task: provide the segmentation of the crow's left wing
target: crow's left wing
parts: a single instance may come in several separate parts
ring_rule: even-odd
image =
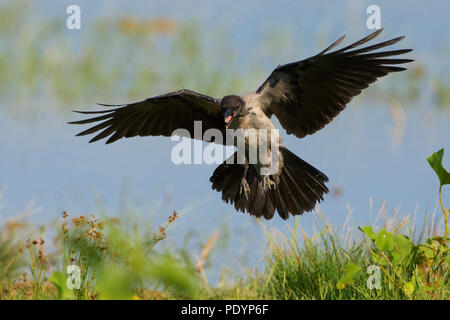
[[[377,79],[390,73],[406,70],[406,68],[393,66],[414,61],[409,59],[386,59],[389,57],[406,53],[413,50],[408,49],[380,52],[373,51],[396,43],[405,37],[400,37],[363,48],[351,50],[375,38],[383,30],[381,29],[368,36],[342,49],[327,53],[344,39],[343,36],[322,52],[308,59],[280,66],[274,70],[267,80],[257,90],[265,112],[268,116],[275,115],[289,134],[293,134],[300,138],[313,133],[322,128],[327,124],[344,109],[347,103]]]

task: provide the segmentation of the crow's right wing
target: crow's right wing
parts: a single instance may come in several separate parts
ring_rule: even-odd
[[[198,138],[194,136],[194,121],[201,121],[202,127],[200,140],[207,129],[216,128],[221,132],[223,139],[225,139],[225,126],[220,107],[220,100],[188,90],[182,90],[150,98],[143,101],[124,105],[115,105],[121,107],[108,110],[94,111],[75,111],[84,114],[96,114],[97,116],[83,120],[68,122],[73,124],[100,123],[76,135],[81,136],[101,131],[89,142],[93,142],[110,136],[106,143],[111,143],[124,137],[145,136],[171,136],[175,129],[186,129],[189,133],[191,138]]]

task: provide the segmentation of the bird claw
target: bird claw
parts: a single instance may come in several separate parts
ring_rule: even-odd
[[[275,181],[273,181],[270,177],[270,175],[266,175],[262,176],[262,184],[263,190],[273,189],[274,190],[276,189],[276,185]]]
[[[244,195],[248,201],[249,198],[250,192],[250,187],[245,177],[241,179],[240,190],[240,196]]]

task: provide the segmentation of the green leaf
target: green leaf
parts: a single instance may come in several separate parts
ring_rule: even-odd
[[[436,173],[440,181],[440,186],[448,184],[450,184],[450,173],[443,167],[442,162],[443,157],[444,153],[444,149],[443,148],[438,151],[434,153],[429,157],[427,159],[429,163],[432,168]]]
[[[396,266],[400,264],[410,255],[413,245],[410,239],[407,237],[403,235],[398,235],[393,238],[394,242],[394,246],[396,250],[393,250],[391,253],[393,258],[393,262]]]
[[[378,232],[378,233],[375,238],[375,242],[378,248],[383,251],[389,251],[393,249],[394,249],[394,240],[392,234],[393,233],[388,232],[384,229],[383,229]]]
[[[362,226],[364,227],[359,227],[360,231],[361,231],[366,234],[366,236],[370,238],[371,240],[375,240],[376,234],[372,228],[371,226]]]
[[[419,251],[423,254],[425,258],[430,259],[434,259],[436,252],[437,247],[435,245],[435,241],[430,238],[425,241],[424,244],[419,247]]]
[[[358,277],[361,272],[361,267],[358,266],[353,264],[347,264],[344,269],[344,274],[338,281],[336,285],[337,289],[341,290],[345,288],[345,286],[352,284],[354,280]]]

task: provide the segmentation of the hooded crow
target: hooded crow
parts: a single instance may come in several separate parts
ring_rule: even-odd
[[[325,184],[328,180],[326,175],[295,155],[283,146],[282,140],[277,134],[276,139],[261,139],[261,130],[272,135],[277,131],[271,120],[272,115],[277,117],[281,125],[287,132],[301,138],[314,133],[332,121],[354,97],[378,79],[392,72],[405,71],[405,67],[397,66],[414,60],[408,59],[391,58],[412,51],[408,49],[376,51],[394,44],[405,38],[400,37],[368,46],[360,47],[382,33],[380,29],[366,37],[341,49],[330,51],[343,41],[342,37],[318,54],[307,59],[278,66],[257,90],[244,95],[228,95],[218,99],[188,90],[182,90],[149,98],[143,101],[124,105],[113,105],[114,108],[98,111],[76,111],[83,114],[95,114],[90,118],[69,123],[76,124],[98,123],[87,130],[80,132],[78,136],[96,133],[90,143],[108,137],[106,143],[111,143],[124,137],[145,136],[171,136],[175,129],[185,129],[193,138],[214,142],[205,132],[209,129],[217,129],[225,138],[230,130],[241,130],[245,136],[243,147],[239,147],[236,137],[231,141],[239,149],[215,170],[210,179],[213,189],[222,193],[223,200],[234,205],[237,211],[247,212],[253,216],[271,219],[276,212],[284,219],[313,210],[315,206],[329,190]],[[201,121],[202,136],[195,136],[194,126],[195,121]],[[255,151],[258,155],[255,161],[250,161]],[[255,139],[251,139],[251,132],[257,132]],[[263,141],[264,152],[258,154]]]

